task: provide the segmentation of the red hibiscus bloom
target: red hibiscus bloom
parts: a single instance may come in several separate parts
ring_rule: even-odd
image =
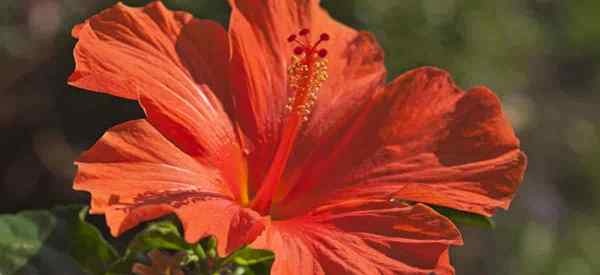
[[[189,243],[215,234],[222,255],[246,244],[276,252],[272,274],[454,274],[448,258],[448,246],[463,243],[458,229],[447,219],[425,204],[438,205],[491,216],[496,208],[507,208],[523,175],[526,159],[494,93],[482,87],[465,92],[456,87],[446,72],[433,68],[422,68],[405,73],[386,85],[382,51],[371,34],[354,30],[333,20],[319,5],[317,0],[231,0],[232,11],[228,32],[212,21],[195,19],[187,13],[168,11],[159,1],[142,8],[132,8],[119,4],[92,17],[72,31],[78,42],[75,49],[76,69],[68,81],[73,86],[139,101],[147,118],[124,123],[111,129],[77,161],[79,169],[73,188],[92,193],[91,213],[104,213],[114,236],[143,222],[173,212],[181,219]]]

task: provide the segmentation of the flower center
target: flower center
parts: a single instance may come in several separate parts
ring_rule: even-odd
[[[312,45],[302,42],[297,38],[302,37],[307,38],[310,32],[308,29],[301,29],[297,35],[293,34],[288,37],[288,42],[297,44],[298,45],[294,50],[288,70],[288,88],[293,92],[293,96],[289,98],[286,108],[287,112],[284,122],[279,143],[271,165],[260,188],[251,204],[251,208],[263,215],[267,215],[270,211],[272,200],[284,171],[295,141],[303,122],[308,120],[311,111],[316,101],[317,95],[322,83],[327,79],[327,50],[318,48],[322,42],[329,40],[329,35],[325,33],[321,34],[319,40]]]

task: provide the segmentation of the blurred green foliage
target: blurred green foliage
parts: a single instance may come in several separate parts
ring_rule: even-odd
[[[173,216],[140,227],[145,228],[134,234],[123,253],[119,253],[104,237],[96,227],[86,221],[88,207],[73,205],[56,207],[51,210],[29,210],[13,214],[0,215],[0,250],[0,275],[31,275],[35,274],[54,275],[131,275],[134,264],[142,264],[151,265],[151,260],[148,256],[149,252],[157,250],[174,257],[176,253],[181,253],[179,266],[189,274],[200,275],[209,275],[232,274],[243,275],[268,274],[275,256],[271,251],[252,249],[245,246],[229,255],[217,255],[217,242],[214,238],[208,237],[195,244],[189,244],[183,239],[181,226]]]
[[[87,214],[87,207],[75,206],[61,206],[49,210],[23,211],[15,215],[6,214],[0,216],[0,248],[2,252],[0,259],[0,274],[6,275],[55,274],[82,274],[103,275],[111,263],[117,260],[118,254],[103,237],[98,229],[85,221]]]
[[[600,252],[600,171],[600,39],[600,2],[596,0],[563,1],[559,0],[517,0],[495,1],[455,0],[322,0],[323,4],[335,18],[356,28],[374,32],[385,51],[390,79],[409,69],[424,65],[434,65],[450,71],[458,85],[465,88],[484,84],[498,93],[529,158],[529,170],[509,213],[498,213],[494,231],[463,227],[465,246],[453,250],[452,255],[458,274],[597,275],[600,265],[596,258]],[[9,0],[0,2],[0,54],[4,62],[0,66],[0,127],[3,135],[0,144],[3,154],[0,160],[0,207],[10,211],[87,199],[69,190],[74,170],[70,162],[80,152],[91,145],[105,129],[118,122],[141,116],[134,104],[98,95],[80,93],[65,85],[65,80],[72,70],[72,48],[75,41],[68,35],[72,25],[116,2],[107,0],[86,1],[70,0]],[[229,10],[224,0],[172,0],[164,2],[171,8],[188,10],[199,17],[212,19],[226,24]],[[140,0],[124,2],[140,6],[148,2]]]
[[[0,243],[0,248],[3,252],[0,258],[0,274],[12,274],[18,270],[28,262],[30,258],[36,255],[54,228],[56,221],[54,217],[49,213],[45,212],[37,212],[27,211],[16,215],[4,215],[0,216],[0,236],[2,236]]]

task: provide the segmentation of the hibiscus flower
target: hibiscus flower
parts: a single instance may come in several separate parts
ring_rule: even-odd
[[[91,213],[104,214],[114,236],[144,222],[174,212],[181,220],[187,241],[193,243],[208,235],[215,235],[221,256],[245,245],[273,250],[276,256],[271,274],[454,274],[448,255],[449,246],[462,244],[461,235],[453,223],[427,205],[437,205],[489,216],[498,208],[508,208],[526,167],[525,157],[495,95],[483,86],[464,92],[455,85],[446,71],[429,67],[409,71],[387,84],[382,51],[371,34],[354,30],[333,20],[316,0],[230,0],[232,10],[228,30],[211,21],[194,19],[189,13],[167,10],[159,1],[138,9],[119,4],[94,16],[74,28],[73,35],[79,39],[74,51],[76,67],[68,83],[80,88],[138,101],[147,117],[114,126],[76,162],[78,171],[73,188],[92,193]]]

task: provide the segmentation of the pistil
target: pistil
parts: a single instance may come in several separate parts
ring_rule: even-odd
[[[293,96],[289,98],[286,108],[287,112],[281,134],[279,143],[271,165],[260,188],[251,204],[251,208],[266,216],[270,211],[272,200],[285,169],[290,156],[298,134],[304,121],[308,121],[312,109],[316,101],[317,95],[322,83],[327,79],[327,51],[324,49],[318,49],[319,44],[329,39],[329,34],[322,33],[318,41],[310,47],[298,40],[298,36],[293,34],[288,37],[288,41],[298,45],[294,50],[288,70],[288,87],[293,92]],[[309,29],[302,29],[298,34],[303,37],[309,36]]]

